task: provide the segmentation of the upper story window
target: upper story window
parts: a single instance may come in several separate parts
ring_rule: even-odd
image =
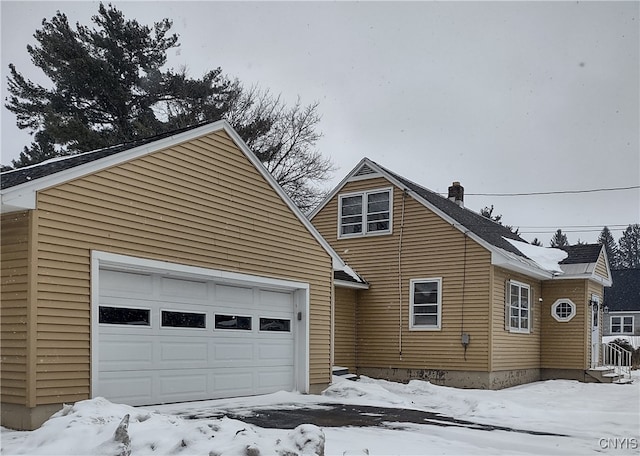
[[[412,279],[410,282],[410,329],[415,330],[441,330],[442,285],[442,278],[431,278],[429,279]]]
[[[378,190],[340,195],[339,200],[339,237],[346,237],[367,235],[374,234],[387,234],[391,232],[391,189],[385,189],[383,190]]]
[[[634,319],[633,316],[610,316],[610,325],[611,333],[618,334],[624,333],[629,334],[633,334]]]
[[[514,281],[507,281],[507,309],[508,327],[511,332],[517,332],[530,333],[531,310],[530,306],[531,300],[530,301],[531,291],[529,285]]]

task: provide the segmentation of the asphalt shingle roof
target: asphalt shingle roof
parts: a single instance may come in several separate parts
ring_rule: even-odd
[[[376,164],[378,166],[405,186],[420,196],[451,218],[463,226],[488,243],[494,246],[515,254],[524,258],[528,258],[509,242],[503,238],[507,238],[526,243],[526,241],[506,227],[483,216],[469,209],[460,206],[456,203],[440,195],[396,174],[380,165]]]
[[[205,123],[173,130],[153,136],[113,146],[53,160],[30,166],[4,172],[0,174],[0,189],[7,189],[28,182],[32,181],[69,169],[140,146],[181,133],[197,128]]]
[[[640,311],[640,269],[625,269],[621,270],[611,270],[613,283],[611,287],[605,288],[604,297],[604,304],[609,307],[609,311]]]
[[[568,257],[559,264],[569,264],[592,263],[597,262],[599,256],[602,248],[601,244],[583,244],[579,245],[576,245],[561,247],[561,249],[568,253]]]

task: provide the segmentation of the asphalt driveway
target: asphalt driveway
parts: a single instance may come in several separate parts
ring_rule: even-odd
[[[312,424],[322,427],[384,427],[398,429],[405,423],[440,426],[450,426],[489,431],[497,430],[535,435],[552,436],[566,436],[561,434],[534,431],[512,427],[498,426],[457,419],[437,413],[412,409],[390,408],[348,404],[323,404],[317,407],[308,408],[304,407],[265,408],[229,410],[208,410],[192,411],[178,415],[188,419],[206,419],[227,417],[240,420],[264,428],[293,429],[302,424]]]

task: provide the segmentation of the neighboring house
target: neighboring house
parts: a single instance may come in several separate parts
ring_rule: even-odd
[[[614,283],[613,286],[605,291],[604,301],[609,313],[604,315],[603,335],[608,336],[640,336],[640,269],[624,269],[611,271]]]
[[[59,159],[1,174],[1,265],[2,279],[0,341],[2,426],[32,430],[67,403],[99,396],[133,405],[183,401],[266,393],[283,389],[317,393],[331,382],[331,326],[334,269],[339,287],[366,287],[365,283],[345,265],[226,122],[217,122],[128,144]]]
[[[507,228],[465,208],[463,188],[456,181],[449,189],[449,197],[445,198],[392,172],[365,157],[310,215],[310,219],[339,255],[369,283],[369,288],[361,290],[336,289],[335,308],[334,363],[368,376],[404,381],[419,378],[446,385],[465,387],[498,388],[544,379],[562,378],[590,381],[588,370],[598,364],[603,288],[612,284],[605,251],[598,245],[572,247],[563,252],[531,246]]]

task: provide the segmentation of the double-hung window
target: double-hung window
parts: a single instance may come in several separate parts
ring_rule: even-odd
[[[620,334],[633,334],[633,316],[610,316],[610,323],[611,333]]]
[[[526,333],[530,332],[531,314],[531,291],[529,285],[513,281],[508,281],[507,292],[507,305],[505,310],[508,312],[508,329],[512,332],[521,332]]]
[[[339,237],[344,237],[359,236],[371,234],[386,234],[391,232],[391,189],[385,189],[342,195],[339,198]]]
[[[414,279],[410,281],[410,329],[417,330],[441,330],[442,285],[442,278],[430,278],[428,279]]]

